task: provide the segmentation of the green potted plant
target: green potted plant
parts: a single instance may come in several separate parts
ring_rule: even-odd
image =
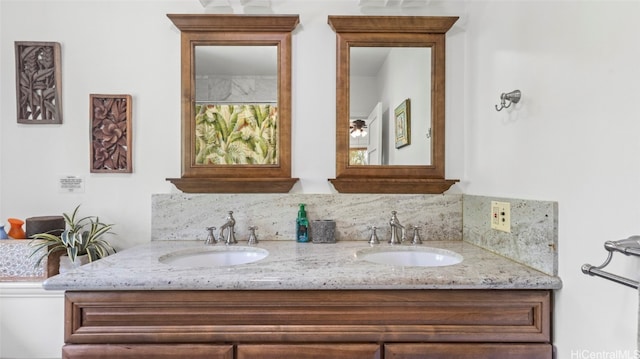
[[[61,258],[61,270],[69,264],[63,264],[63,261],[70,263],[70,267],[76,266],[102,258],[116,252],[114,248],[103,238],[104,235],[111,232],[113,225],[102,223],[97,216],[89,216],[78,218],[78,213],[80,206],[79,204],[71,215],[63,213],[66,228],[48,232],[35,234],[30,237],[36,241],[31,242],[34,248],[31,257],[37,254],[40,256],[34,266],[39,266],[43,259],[56,252],[65,251],[67,259],[64,259],[64,252]],[[79,259],[87,258],[83,260]]]

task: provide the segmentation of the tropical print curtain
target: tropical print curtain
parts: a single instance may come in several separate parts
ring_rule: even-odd
[[[196,135],[195,149],[196,155],[195,160],[197,165],[226,164],[248,164],[277,165],[279,148],[278,143],[278,117],[277,106],[273,104],[197,104],[196,108]]]

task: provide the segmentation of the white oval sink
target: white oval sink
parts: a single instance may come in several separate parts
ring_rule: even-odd
[[[180,267],[216,267],[229,266],[252,263],[263,259],[267,257],[269,253],[266,249],[250,247],[210,247],[208,248],[203,246],[203,248],[194,248],[170,253],[159,258],[159,262],[169,265]]]
[[[364,249],[356,252],[354,256],[358,259],[374,263],[398,266],[411,266],[434,267],[454,265],[462,262],[464,256],[452,251],[443,249],[427,247],[418,247],[400,246],[398,247],[372,248]]]

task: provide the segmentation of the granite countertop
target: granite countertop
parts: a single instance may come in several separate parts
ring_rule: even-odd
[[[300,290],[413,289],[559,289],[562,285],[561,280],[488,251],[464,241],[429,241],[421,246],[455,251],[465,257],[462,262],[455,265],[439,267],[405,267],[371,263],[355,258],[356,251],[371,247],[364,241],[342,241],[332,244],[297,243],[293,241],[261,241],[256,247],[265,249],[270,252],[266,258],[253,263],[222,267],[202,268],[182,268],[161,263],[158,258],[177,251],[208,249],[201,241],[155,241],[125,250],[111,256],[48,279],[44,283],[44,288],[50,290],[73,290],[77,291],[102,290]],[[225,247],[223,243],[215,247]],[[379,247],[389,246],[380,243]],[[237,247],[246,247],[240,243]]]

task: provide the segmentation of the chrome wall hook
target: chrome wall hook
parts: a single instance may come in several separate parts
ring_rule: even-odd
[[[521,91],[519,90],[514,90],[514,91],[507,93],[502,93],[500,97],[501,100],[500,107],[497,106],[499,105],[495,105],[496,111],[500,111],[504,108],[508,108],[510,107],[512,103],[517,103],[520,101],[521,97]]]

